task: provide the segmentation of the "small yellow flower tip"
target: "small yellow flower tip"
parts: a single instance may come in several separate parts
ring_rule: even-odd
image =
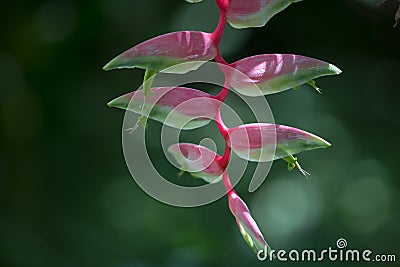
[[[184,175],[185,172],[186,171],[182,170],[177,174],[178,178],[179,178],[183,177],[181,176]]]
[[[138,129],[138,125],[135,125],[135,126],[124,130],[126,131],[130,134],[131,134],[137,130]]]
[[[141,126],[145,129],[149,128],[148,127],[147,117],[142,115],[142,116],[139,117],[136,123],[137,128],[138,127]]]
[[[297,160],[296,159],[295,165],[298,170],[304,175],[306,179],[308,179],[310,175],[310,173],[309,173],[302,168],[300,164],[299,164]]]
[[[297,168],[308,180],[308,178],[310,175],[310,173],[309,173],[302,168],[297,159],[297,158],[291,155],[282,159],[288,163],[288,170],[291,171],[295,168]]]
[[[308,82],[309,85],[319,93],[322,94],[322,90],[318,87],[317,86],[315,81],[313,80],[312,80]]]
[[[143,116],[140,116],[137,120],[135,124],[135,126],[134,126],[125,130],[129,132],[129,134],[130,134],[137,130],[140,126],[143,126],[144,129],[147,129],[148,128],[147,117],[142,115]]]

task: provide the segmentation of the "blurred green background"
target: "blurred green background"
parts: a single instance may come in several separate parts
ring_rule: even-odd
[[[168,206],[155,200],[142,191],[132,179],[124,161],[121,145],[121,129],[124,112],[106,107],[108,101],[139,86],[143,74],[141,70],[102,71],[102,66],[117,54],[142,41],[167,32],[186,29],[212,31],[218,20],[217,8],[212,0],[193,5],[180,0],[153,0],[141,1],[123,0],[75,1],[71,0],[25,1],[3,2],[0,9],[1,30],[0,41],[0,266],[141,266],[266,266],[267,262],[259,262],[242,240],[233,217],[228,211],[226,198],[202,207],[189,209]],[[228,28],[222,42],[222,54],[231,62],[247,56],[264,53],[293,53],[310,56],[331,62],[343,70],[343,75],[317,79],[324,92],[322,96],[307,87],[267,97],[277,123],[301,128],[315,133],[332,142],[333,148],[302,153],[299,157],[304,168],[313,174],[308,181],[298,172],[288,172],[284,161],[277,161],[260,189],[251,194],[246,191],[250,180],[244,177],[236,188],[248,205],[272,248],[293,249],[322,249],[334,247],[338,238],[347,238],[349,248],[369,249],[382,254],[396,254],[399,262],[400,172],[398,156],[399,142],[400,28],[392,29],[398,2],[390,1],[382,7],[376,7],[376,1],[339,0],[331,1],[307,0],[293,5],[272,19],[265,28],[242,30]],[[170,168],[169,175],[173,181],[178,171],[166,163],[158,146],[151,146],[153,160],[159,168]],[[156,133],[160,125],[154,122],[149,125]],[[359,266],[364,264],[353,262],[339,265]],[[158,142],[159,134],[152,134],[152,142]],[[194,131],[192,135],[200,139],[202,132]],[[338,265],[327,261],[323,265]],[[192,179],[186,175],[180,179]]]

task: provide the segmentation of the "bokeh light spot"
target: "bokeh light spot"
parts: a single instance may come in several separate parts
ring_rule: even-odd
[[[318,189],[311,183],[303,179],[295,180],[285,179],[285,177],[276,177],[276,181],[270,181],[269,187],[264,187],[258,192],[252,205],[253,213],[260,225],[262,225],[269,237],[273,239],[275,235],[279,239],[291,238],[290,235],[295,232],[309,227],[313,225],[317,222],[321,212],[323,201]]]
[[[39,7],[35,15],[34,22],[36,29],[37,33],[41,39],[45,42],[52,43],[58,42],[67,39],[74,29],[76,25],[76,19],[77,19],[75,6],[71,2],[61,1],[51,1],[45,3]]]

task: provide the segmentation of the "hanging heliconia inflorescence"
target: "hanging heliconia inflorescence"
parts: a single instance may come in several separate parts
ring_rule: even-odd
[[[190,173],[193,177],[202,179],[208,183],[216,183],[222,180],[225,186],[230,210],[234,217],[245,241],[255,253],[263,249],[269,253],[270,249],[244,201],[238,195],[232,187],[227,169],[232,152],[249,161],[262,162],[282,159],[287,162],[289,171],[297,167],[305,176],[310,175],[301,168],[295,155],[303,151],[329,147],[330,143],[315,135],[292,127],[274,124],[256,123],[227,128],[221,118],[220,107],[233,87],[240,94],[256,97],[280,92],[306,84],[320,92],[314,80],[321,76],[341,74],[340,69],[326,62],[300,55],[286,54],[264,54],[248,57],[229,64],[223,58],[219,50],[219,45],[227,23],[236,28],[262,27],[275,15],[290,5],[301,0],[215,0],[220,12],[220,20],[214,32],[184,31],[165,34],[151,39],[137,45],[117,56],[104,67],[105,70],[128,68],[140,68],[145,69],[143,89],[128,93],[109,102],[109,106],[128,110],[142,115],[136,124],[146,126],[148,118],[164,123],[172,127],[183,129],[192,129],[204,126],[214,120],[225,141],[225,150],[222,156],[200,145],[185,143],[174,144],[167,149],[180,165],[182,170]],[[209,60],[216,60],[225,76],[225,83],[219,94],[215,96],[192,88],[180,87],[151,87],[155,75],[159,72],[182,74],[196,69]],[[201,0],[185,0],[192,3],[201,2]],[[175,67],[182,63],[192,63]]]

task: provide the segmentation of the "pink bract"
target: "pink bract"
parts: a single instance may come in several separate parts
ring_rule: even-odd
[[[270,252],[270,249],[261,232],[257,224],[251,215],[249,210],[245,202],[237,195],[235,191],[228,192],[228,201],[230,210],[236,219],[237,224],[243,237],[253,251],[256,253],[260,250],[264,250],[266,247]]]
[[[238,28],[261,27],[265,25],[274,15],[280,12],[286,8],[292,3],[298,2],[302,0],[230,0],[230,5],[227,11],[227,19],[231,26]]]
[[[149,94],[144,98],[142,89],[124,95],[117,98],[108,103],[109,106],[128,110],[146,116],[150,118],[164,123],[170,126],[185,129],[191,129],[203,126],[209,123],[215,116],[221,102],[211,95],[196,89],[181,87],[156,87],[151,89]]]
[[[316,59],[304,56],[289,54],[263,54],[242,59],[231,64],[230,66],[235,69],[229,77],[230,81],[230,85],[240,93],[245,95],[252,96],[266,95],[279,92],[302,85],[314,79],[322,76],[340,74],[341,70],[329,63]]]
[[[222,178],[221,176],[226,168],[226,164],[224,164],[220,161],[221,157],[213,151],[203,146],[189,143],[180,143],[172,145],[167,150],[173,155],[175,159],[181,166],[181,170],[186,171],[191,173],[194,177],[203,179],[207,182],[211,183],[218,182]]]
[[[107,70],[125,68],[138,68],[149,69],[155,71],[163,71],[169,73],[185,73],[191,70],[196,69],[203,63],[212,59],[216,56],[217,50],[209,33],[194,31],[180,31],[166,34],[156,37],[141,43],[124,52],[109,62],[103,69]],[[180,68],[169,68],[178,64],[188,62],[193,62],[192,66],[186,65],[184,69]]]
[[[325,148],[331,146],[328,142],[317,136],[299,129],[287,126],[264,123],[255,123],[236,127],[228,130],[229,136],[229,144],[234,152],[240,157],[248,160],[261,162],[270,161],[286,157],[308,150],[319,148]]]

